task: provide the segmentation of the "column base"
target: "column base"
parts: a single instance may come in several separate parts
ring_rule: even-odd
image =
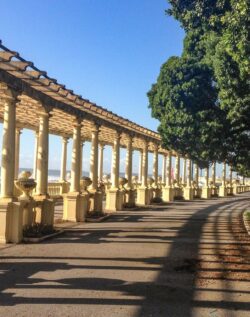
[[[89,198],[90,205],[89,212],[90,213],[100,212],[100,214],[103,210],[103,192],[98,190],[89,190],[90,195]]]
[[[112,188],[114,189],[110,189],[107,191],[106,202],[106,208],[105,208],[107,212],[111,212],[118,211],[122,210],[125,202],[125,195],[123,190],[118,190],[120,189]]]
[[[219,189],[219,197],[227,197],[227,187],[223,186],[220,186]]]
[[[87,212],[89,208],[89,194],[81,194],[78,192],[71,192],[64,196],[63,207],[63,220],[75,222],[84,222],[86,217]]]
[[[131,208],[135,207],[136,203],[135,205],[135,190],[129,189],[127,189],[125,193],[125,207],[130,208]]]
[[[183,195],[185,200],[193,200],[193,188],[191,187],[185,187],[184,190],[184,195]]]
[[[19,243],[22,241],[23,237],[23,204],[19,202],[13,201],[11,200],[13,199],[6,199],[2,198],[4,199],[0,199],[0,243]]]
[[[137,204],[140,205],[149,205],[150,203],[150,201],[152,197],[152,189],[151,189],[144,187],[139,187],[137,190]]]
[[[164,202],[169,202],[174,200],[174,191],[172,187],[168,186],[166,188],[165,186],[162,190],[162,198]]]
[[[207,187],[203,187],[201,190],[201,198],[205,199],[209,199],[211,196],[211,188]]]

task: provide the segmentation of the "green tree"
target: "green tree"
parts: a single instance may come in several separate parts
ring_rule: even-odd
[[[247,21],[248,17],[248,9],[246,0],[235,1],[231,0],[169,0],[171,7],[167,12],[179,21],[186,32],[182,57],[172,57],[163,65],[157,81],[148,94],[152,115],[160,120],[159,132],[162,136],[164,145],[169,148],[174,149],[183,154],[187,154],[201,165],[216,160],[221,161],[225,160],[246,175],[250,169],[250,135],[249,70],[249,54]]]

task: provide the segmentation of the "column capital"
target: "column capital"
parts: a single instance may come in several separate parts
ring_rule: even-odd
[[[101,132],[100,131],[101,124],[99,123],[94,122],[91,128],[91,132],[97,133]]]
[[[121,138],[121,136],[122,132],[120,130],[116,130],[115,132],[114,139],[117,140]]]
[[[105,144],[101,142],[99,142],[99,145],[100,149],[104,149],[105,148]]]
[[[6,102],[16,102],[18,101],[18,97],[20,94],[21,93],[9,87],[4,83],[1,83],[0,81],[0,92],[1,96],[0,100],[4,100]]]

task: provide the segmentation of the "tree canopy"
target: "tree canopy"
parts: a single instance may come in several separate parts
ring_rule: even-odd
[[[167,12],[180,22],[186,33],[182,55],[178,57],[170,57],[162,67],[157,81],[148,93],[149,101],[153,116],[160,120],[159,132],[162,136],[164,146],[170,149],[174,149],[184,155],[188,155],[202,167],[213,161],[226,161],[242,174],[247,176],[250,172],[250,117],[249,88],[249,56],[247,19],[249,14],[246,0],[201,0],[197,1],[185,0],[169,0],[171,7]]]

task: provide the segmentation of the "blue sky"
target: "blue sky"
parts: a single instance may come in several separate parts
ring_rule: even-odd
[[[158,122],[151,117],[146,94],[157,77],[162,64],[170,55],[181,55],[184,32],[173,18],[166,16],[165,11],[168,6],[167,0],[62,0],[45,0],[41,1],[27,0],[2,0],[0,18],[0,37],[5,45],[11,49],[17,51],[26,59],[31,61],[42,70],[46,70],[49,75],[84,97],[110,110],[153,130],[157,129]],[[33,160],[34,137],[31,131],[23,130],[21,144],[20,167],[31,167]],[[58,137],[50,136],[50,168],[56,169],[60,168],[60,157],[61,143]],[[83,168],[88,171],[89,144],[85,144]],[[105,156],[104,169],[108,172],[110,168],[110,149],[106,149]],[[124,161],[125,151],[121,151],[121,167],[124,171]],[[137,155],[135,155],[134,170],[138,169]],[[68,168],[70,168],[70,152],[68,158]],[[150,169],[152,164],[152,156],[149,160]]]
[[[148,102],[146,94],[157,77],[161,65],[169,56],[180,54],[182,49],[183,32],[175,20],[165,15],[165,10],[169,4],[164,0],[129,0],[125,1],[117,0],[48,0],[38,1],[2,0],[0,18],[0,36],[4,44],[11,49],[17,51],[26,59],[32,61],[41,69],[47,71],[49,75],[84,97],[121,115],[154,130],[157,129],[158,122],[151,118],[150,111],[147,107]],[[25,167],[32,166],[34,140],[33,133],[25,130],[22,135],[21,143],[20,166]],[[52,136],[50,140],[50,168],[60,168],[60,139]],[[105,170],[109,171],[110,153],[109,148],[106,152]],[[85,149],[86,170],[89,150],[89,144],[86,144]],[[124,154],[122,150],[122,170],[124,167]],[[70,154],[67,165],[70,167]],[[137,160],[135,156],[135,170]]]

